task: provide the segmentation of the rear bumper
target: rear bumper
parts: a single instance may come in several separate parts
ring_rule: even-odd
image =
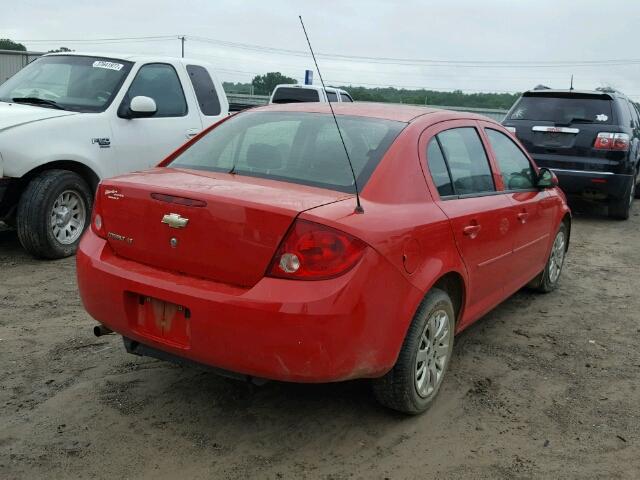
[[[250,289],[241,288],[164,271],[116,256],[106,242],[88,229],[77,252],[78,285],[85,308],[96,320],[127,338],[173,356],[228,371],[260,378],[302,382],[325,382],[383,375],[395,362],[409,323],[422,296],[393,266],[370,248],[360,263],[348,273],[336,279],[312,282],[264,278]],[[191,311],[188,323],[188,345],[179,348],[168,339],[151,338],[138,330],[130,299],[145,296],[183,306]]]
[[[631,191],[632,185],[635,180],[632,175],[585,171],[558,169],[552,169],[559,179],[559,187],[569,196],[579,196],[587,199],[605,201],[616,201],[628,198]]]

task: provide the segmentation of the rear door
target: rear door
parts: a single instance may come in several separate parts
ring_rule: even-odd
[[[513,205],[515,221],[512,231],[514,241],[512,261],[513,285],[514,290],[529,281],[543,269],[545,264],[554,220],[557,206],[555,201],[546,190],[541,190],[535,187],[537,172],[525,154],[509,136],[488,124],[483,122],[484,130],[490,150],[500,171],[505,194]]]
[[[504,298],[505,276],[509,273],[513,244],[513,205],[505,194],[497,190],[493,171],[475,122],[469,121],[444,122],[428,129],[422,135],[420,149],[433,181],[434,197],[437,204],[450,220],[457,246],[466,267],[469,279],[466,321],[471,321],[492,308]]]

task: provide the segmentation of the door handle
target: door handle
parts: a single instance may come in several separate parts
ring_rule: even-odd
[[[524,224],[527,220],[529,216],[529,213],[525,211],[524,211],[517,214],[517,217],[520,222]]]
[[[193,128],[186,131],[186,137],[188,138],[192,138],[198,134],[199,132],[200,134],[200,130],[198,129]]]
[[[463,234],[470,237],[472,239],[476,237],[481,229],[481,225],[476,224],[474,225],[469,225],[464,227],[463,230]]]

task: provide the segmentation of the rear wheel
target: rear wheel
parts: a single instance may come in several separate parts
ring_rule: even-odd
[[[564,263],[566,255],[568,236],[568,228],[566,223],[562,223],[553,243],[550,255],[544,269],[528,286],[542,293],[549,293],[557,288]]]
[[[449,364],[453,348],[455,321],[453,305],[448,294],[440,289],[435,288],[427,294],[412,321],[395,365],[386,375],[373,381],[374,392],[379,402],[386,407],[408,414],[418,414],[426,411],[438,393]]]
[[[633,178],[630,191],[628,197],[616,202],[609,205],[609,217],[618,219],[626,220],[630,217],[630,213],[636,193],[636,187],[635,174]]]
[[[64,170],[50,170],[42,173],[31,181],[20,198],[17,213],[17,230],[19,239],[22,245],[28,252],[37,257],[49,259],[63,258],[74,254],[83,232],[89,224],[92,199],[91,191],[85,181],[76,173]]]

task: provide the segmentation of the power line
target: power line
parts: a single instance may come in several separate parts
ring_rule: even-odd
[[[557,68],[574,67],[602,67],[640,65],[640,59],[571,60],[561,61],[529,61],[507,60],[453,60],[383,57],[350,55],[331,53],[317,53],[318,57],[336,61],[346,61],[375,64],[385,64],[415,66],[473,68]],[[226,41],[200,36],[184,36],[190,40],[201,42],[229,48],[288,56],[295,56],[308,58],[308,53],[300,50],[289,49]],[[124,42],[154,40],[171,40],[180,39],[181,35],[164,35],[162,36],[130,37],[121,37],[90,39],[59,39],[47,40],[43,39],[19,40],[19,42],[34,43],[50,43],[59,42],[97,44],[97,42]]]

